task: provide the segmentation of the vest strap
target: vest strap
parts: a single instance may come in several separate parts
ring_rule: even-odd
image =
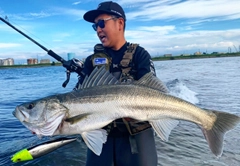
[[[123,58],[120,63],[120,65],[122,69],[122,74],[120,80],[121,81],[126,81],[130,75],[129,73],[132,68],[133,67],[129,64],[132,62],[133,56],[139,44],[137,44],[131,43],[127,48],[127,49],[124,54]]]

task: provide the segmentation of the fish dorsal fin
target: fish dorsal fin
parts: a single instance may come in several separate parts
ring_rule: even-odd
[[[160,138],[164,141],[168,141],[168,138],[171,132],[179,123],[179,121],[177,120],[166,118],[167,119],[162,119],[158,120],[150,121],[150,123],[154,130]]]
[[[134,81],[133,84],[137,85],[141,85],[149,87],[153,89],[159,90],[160,91],[164,93],[168,93],[168,90],[164,83],[159,79],[155,76],[154,77],[153,73],[150,72],[146,74],[141,78],[138,81]]]
[[[106,70],[104,66],[103,66],[99,68],[96,67],[89,76],[86,76],[82,84],[79,89],[83,89],[93,87],[95,86],[110,85],[118,84],[119,82],[110,72]]]

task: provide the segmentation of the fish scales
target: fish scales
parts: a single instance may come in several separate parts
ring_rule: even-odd
[[[74,92],[77,97],[72,99],[77,103],[82,103],[85,107],[82,107],[81,104],[77,107],[84,113],[84,109],[83,108],[87,107],[85,112],[90,112],[89,109],[93,112],[105,112],[106,114],[114,113],[114,115],[113,119],[125,117],[127,116],[136,119],[145,121],[148,120],[155,120],[164,117],[177,118],[189,121],[193,121],[198,124],[205,124],[205,122],[209,122],[211,124],[205,125],[211,127],[216,118],[212,113],[203,110],[190,103],[169,95],[165,94],[153,89],[138,86],[128,85],[117,85],[113,86],[97,87],[77,92]],[[74,107],[76,114],[72,115],[75,116],[80,113]],[[66,104],[72,100],[63,102],[63,104],[68,105]],[[91,103],[97,103],[97,106],[93,104]],[[160,112],[161,111],[157,116],[156,112]],[[143,115],[139,113],[144,112]],[[113,112],[121,112],[119,113],[115,113]],[[145,113],[147,115],[144,117]],[[111,109],[109,110],[110,105]]]

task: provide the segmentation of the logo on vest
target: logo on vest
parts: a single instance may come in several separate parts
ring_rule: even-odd
[[[108,64],[108,62],[107,58],[94,58],[94,65],[103,65]]]

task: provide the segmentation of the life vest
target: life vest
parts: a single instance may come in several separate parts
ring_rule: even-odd
[[[121,75],[119,79],[120,82],[131,82],[134,80],[134,76],[132,70],[134,66],[133,59],[134,54],[139,44],[132,44],[132,43],[127,46],[127,50],[125,51],[122,59],[120,62],[119,67],[121,67],[121,71],[122,71]],[[123,122],[125,125],[128,131],[131,135],[137,134],[137,133],[146,129],[151,128],[151,125],[147,122],[140,122],[136,120],[129,118],[122,118],[122,122],[120,120],[116,120],[112,123],[106,126],[105,129],[109,132],[113,127],[117,127]],[[109,70],[111,65],[112,61],[111,57],[107,54],[102,44],[96,44],[94,48],[94,53],[91,58],[92,63],[94,68],[95,66],[99,67],[105,65],[107,70]],[[121,131],[121,127],[119,127],[120,132]]]
[[[101,45],[103,44],[96,44],[94,47],[94,53],[91,57],[91,59],[93,67],[98,66],[96,67],[100,67],[104,65],[107,68],[105,69],[109,71],[112,61],[111,57],[107,54],[103,46]]]
[[[123,58],[120,63],[120,66],[122,70],[122,73],[120,79],[121,82],[126,82],[134,80],[134,79],[130,72],[134,64],[132,62],[133,57],[137,47],[138,47],[139,44],[132,44],[132,43],[127,46],[127,49],[124,54]]]

